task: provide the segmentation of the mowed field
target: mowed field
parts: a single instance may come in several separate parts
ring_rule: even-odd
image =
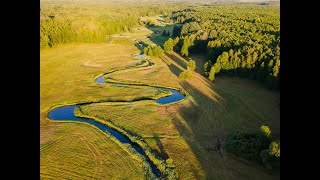
[[[187,60],[176,53],[171,53],[162,58],[153,58],[154,66],[144,68],[130,69],[114,73],[107,76],[116,81],[127,82],[138,82],[178,88],[183,88],[188,94],[186,100],[175,104],[162,106],[146,101],[138,102],[127,105],[121,104],[103,103],[88,105],[81,108],[86,114],[106,121],[110,121],[116,126],[141,139],[157,154],[164,159],[171,158],[180,179],[279,179],[279,174],[267,171],[257,164],[240,159],[222,151],[221,156],[217,152],[207,150],[215,147],[218,138],[223,140],[228,134],[238,129],[246,129],[250,131],[256,131],[262,125],[269,125],[273,135],[280,136],[280,94],[266,89],[255,82],[238,78],[216,77],[214,84],[195,71],[193,77],[190,81],[182,81],[177,77],[186,67]],[[125,100],[129,101],[143,97],[154,97],[161,92],[149,87],[116,87],[108,85],[99,85],[94,82],[94,77],[107,71],[135,65],[141,61],[130,58],[132,54],[139,53],[138,48],[122,41],[113,40],[108,44],[76,44],[41,50],[41,138],[41,177],[65,178],[106,179],[143,179],[143,169],[139,160],[134,158],[122,147],[96,128],[80,123],[51,122],[45,117],[51,107],[60,104],[73,104],[79,102],[98,102],[114,100]],[[122,35],[128,41],[141,40],[147,44],[158,43],[155,39],[162,41],[160,37],[146,38],[152,34],[151,30],[141,26],[133,33],[126,33]],[[195,58],[197,65],[201,63],[201,58]],[[168,27],[156,27],[159,32]],[[198,69],[204,68],[200,65]]]
[[[47,114],[52,106],[67,104],[73,104],[81,102],[88,102],[111,101],[115,100],[130,101],[144,97],[152,97],[156,96],[160,93],[157,89],[142,87],[117,87],[105,84],[101,85],[94,82],[94,77],[99,74],[115,69],[136,65],[141,60],[134,60],[130,55],[139,52],[133,45],[129,46],[116,44],[74,44],[72,45],[66,45],[50,49],[41,50],[40,57],[41,55],[41,88],[40,101],[41,105],[40,114],[40,154],[41,166],[40,170],[42,178],[55,178],[72,179],[76,178],[93,179],[140,179],[144,177],[142,163],[137,158],[133,158],[127,151],[112,140],[107,135],[96,128],[82,123],[72,122],[65,123],[51,121],[47,119]]]
[[[126,82],[133,82],[156,83],[173,87],[180,86],[190,94],[186,100],[176,104],[164,106],[150,104],[134,103],[129,108],[124,105],[116,106],[102,105],[96,104],[83,107],[87,113],[94,116],[105,117],[105,121],[110,118],[112,122],[123,129],[127,129],[144,140],[155,152],[164,158],[172,158],[181,179],[201,179],[205,178],[222,179],[277,179],[279,174],[273,174],[262,169],[259,165],[238,159],[230,155],[225,153],[221,156],[216,152],[208,151],[208,148],[214,148],[217,138],[224,139],[226,135],[238,129],[245,129],[253,132],[258,130],[261,125],[270,125],[273,135],[279,135],[280,122],[279,101],[279,93],[270,91],[254,82],[245,79],[222,77],[216,79],[215,84],[209,81],[198,73],[194,72],[192,81],[182,81],[177,78],[174,71],[181,71],[185,69],[187,61],[176,53],[174,53],[161,59],[154,59],[156,66],[149,68],[143,68],[138,70],[132,69],[114,73],[108,76],[117,81]],[[169,63],[171,65],[167,65],[162,59]]]

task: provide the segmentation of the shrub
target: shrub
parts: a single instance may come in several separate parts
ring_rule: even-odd
[[[145,47],[144,50],[144,54],[147,54],[148,56],[161,57],[164,55],[164,51],[160,46],[156,46],[152,48],[149,46],[147,47]]]
[[[192,77],[192,72],[190,71],[183,71],[185,72],[181,72],[179,75],[179,79],[184,80],[190,80]]]
[[[249,160],[259,160],[259,155],[261,150],[265,149],[262,144],[263,144],[260,140],[259,135],[256,133],[252,133],[236,132],[236,133],[226,140],[225,148],[227,152],[233,153],[234,154],[240,157],[242,157]]]
[[[267,126],[262,125],[260,128],[260,132],[267,137],[270,137],[271,131],[269,127]]]
[[[280,142],[276,141],[271,141],[271,132],[269,126],[261,126],[259,132],[255,133],[249,133],[241,131],[237,131],[226,138],[224,149],[229,152],[245,159],[252,160],[259,162],[268,169],[272,169],[276,167],[279,167],[280,163]]]
[[[280,143],[274,141],[270,143],[269,148],[265,149],[262,152],[261,150],[260,157],[261,163],[268,169],[278,168],[280,164]]]
[[[187,64],[187,68],[192,71],[194,71],[196,67],[196,64],[194,60],[189,60]]]

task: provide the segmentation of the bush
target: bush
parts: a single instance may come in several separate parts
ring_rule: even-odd
[[[185,80],[189,80],[192,79],[192,72],[190,71],[183,71],[185,72],[181,72],[179,75],[179,79]]]
[[[228,137],[226,139],[224,148],[226,151],[248,160],[254,160],[261,163],[264,166],[269,169],[277,168],[280,164],[280,142],[275,141],[271,141],[271,132],[269,126],[261,126],[259,132],[255,133],[249,133],[241,131],[238,131],[232,134]]]
[[[194,71],[196,67],[196,64],[194,60],[189,60],[187,64],[187,69],[192,70],[190,71]]]
[[[236,132],[236,133],[226,140],[225,148],[227,152],[233,153],[234,154],[240,157],[242,157],[249,160],[259,160],[259,155],[261,150],[268,148],[262,145],[266,143],[261,142],[261,140],[259,136],[259,134],[255,133]]]
[[[164,54],[164,50],[159,46],[157,46],[152,49],[153,53],[154,56],[157,57],[162,57]]]
[[[147,47],[145,47],[144,50],[144,54],[149,55],[147,56],[162,57],[164,55],[164,51],[160,46],[156,46],[152,48],[149,46]]]
[[[270,137],[271,132],[269,127],[267,126],[262,125],[260,128],[260,131],[264,136],[269,137]]]
[[[280,164],[280,143],[274,141],[270,143],[269,148],[265,149],[262,152],[261,150],[260,157],[261,163],[268,169],[279,168]]]
[[[271,143],[268,150],[269,150],[270,157],[271,156],[273,156],[277,158],[280,158],[280,143],[273,141],[275,142],[271,142]]]

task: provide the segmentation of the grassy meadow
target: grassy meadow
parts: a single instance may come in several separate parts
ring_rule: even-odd
[[[149,45],[160,44],[166,41],[166,37],[160,36],[164,28],[172,33],[172,23],[165,26],[146,27],[142,26],[134,27],[132,32],[128,32],[112,35],[107,43],[86,44],[74,43],[41,50],[40,55],[40,74],[41,80],[40,105],[40,176],[44,179],[54,179],[58,178],[67,179],[144,179],[145,175],[141,161],[135,157],[125,148],[96,128],[83,123],[71,122],[53,122],[47,118],[47,114],[52,106],[74,104],[84,102],[102,102],[80,107],[87,116],[95,117],[101,121],[109,122],[133,136],[138,137],[141,142],[149,146],[153,153],[165,160],[170,158],[180,179],[279,179],[279,173],[266,170],[254,163],[233,156],[224,152],[208,151],[215,146],[218,138],[223,140],[226,136],[237,129],[244,129],[254,132],[262,125],[268,125],[271,129],[273,135],[280,137],[280,92],[266,89],[255,82],[245,79],[230,77],[216,77],[214,83],[202,76],[203,62],[200,56],[190,56],[197,62],[197,68],[191,80],[185,81],[178,78],[179,74],[187,68],[186,63],[189,58],[185,58],[174,52],[161,58],[151,58],[155,65],[150,67],[134,68],[113,73],[106,76],[117,82],[155,84],[168,87],[181,88],[187,92],[188,96],[185,100],[178,103],[162,106],[149,101],[141,101],[130,104],[112,103],[105,101],[131,101],[143,98],[155,98],[163,93],[154,88],[137,86],[127,87],[118,87],[105,84],[101,85],[94,82],[96,76],[109,71],[138,65],[141,61],[131,57],[141,51],[132,42],[141,41]],[[150,17],[155,20],[160,20],[160,16]]]
[[[206,149],[214,147],[218,137],[222,139],[229,133],[236,129],[245,129],[253,132],[263,124],[270,126],[274,135],[279,135],[279,111],[278,107],[279,93],[273,92],[253,82],[243,79],[223,77],[217,79],[215,85],[199,74],[195,72],[191,81],[180,81],[174,73],[174,69],[182,71],[186,65],[186,60],[174,52],[170,57],[164,57],[167,61],[171,61],[170,67],[162,59],[154,59],[156,66],[149,68],[143,68],[138,70],[132,69],[114,73],[109,75],[114,81],[129,82],[137,81],[147,83],[156,83],[175,87],[180,86],[190,94],[186,100],[176,104],[165,106],[141,103],[135,103],[131,104],[129,109],[127,105],[119,105],[115,106],[95,104],[83,107],[89,115],[101,117],[105,117],[105,120],[110,120],[117,126],[130,132],[134,135],[139,137],[153,149],[153,151],[163,158],[172,158],[181,179],[193,179],[209,177],[224,179],[243,178],[241,179],[252,178],[272,179],[278,176],[264,171],[265,170],[255,168],[256,165],[248,162],[244,163],[231,155],[225,154],[221,158],[217,152],[210,152]],[[171,66],[175,66],[172,73],[169,72]]]
[[[117,179],[140,179],[144,175],[142,164],[131,156],[131,155],[103,133],[96,128],[84,124],[76,123],[64,123],[52,128],[55,132],[49,137],[41,137],[42,139],[47,138],[52,139],[45,143],[41,143],[40,154],[40,176],[44,179],[55,179],[59,178],[68,179],[110,179],[108,178]],[[117,169],[123,167],[121,171],[117,171]]]
[[[118,179],[144,176],[141,162],[133,159],[132,156],[111,139],[104,133],[94,127],[75,122],[55,122],[48,120],[47,114],[51,107],[58,105],[86,102],[115,101],[129,101],[146,97],[152,98],[162,93],[157,90],[152,88],[142,87],[117,87],[106,84],[102,85],[94,82],[96,76],[111,70],[133,66],[142,61],[133,59],[130,54],[140,53],[133,45],[129,46],[116,44],[71,44],[49,49],[41,50],[41,68],[41,88],[40,101],[41,105],[40,114],[40,141],[41,177],[56,178],[62,177],[69,178],[83,177],[96,179],[105,177]],[[119,168],[119,172],[113,170]],[[78,156],[78,160],[74,161]]]

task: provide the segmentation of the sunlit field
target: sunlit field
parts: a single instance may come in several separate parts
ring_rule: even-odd
[[[70,17],[71,29],[76,27],[74,37],[64,42],[57,42],[51,46],[51,41],[44,41],[40,52],[40,179],[155,179],[146,165],[146,160],[135,152],[129,144],[124,144],[96,127],[83,122],[71,121],[56,121],[48,118],[48,114],[54,107],[84,103],[90,103],[79,107],[75,112],[76,116],[89,118],[102,123],[122,133],[135,143],[142,147],[146,155],[162,173],[165,179],[280,179],[279,170],[264,167],[260,162],[243,158],[224,150],[225,141],[230,135],[240,130],[247,133],[256,133],[263,124],[271,129],[272,138],[280,139],[280,93],[278,89],[266,87],[264,83],[248,78],[245,73],[241,77],[215,72],[214,80],[209,79],[210,70],[205,72],[204,64],[209,60],[206,53],[190,51],[190,56],[182,55],[181,47],[172,52],[165,52],[160,56],[149,56],[144,54],[142,59],[135,58],[135,55],[144,53],[144,47],[157,45],[164,49],[164,43],[172,36],[162,36],[164,30],[173,34],[174,26],[182,27],[185,23],[173,18],[170,22],[167,17],[174,11],[182,10],[186,8],[197,9],[189,14],[208,8],[199,4],[189,7],[191,2],[184,4],[148,4],[152,10],[140,10],[143,6],[135,3],[127,10],[118,3],[105,3],[101,2],[89,4],[85,2],[75,4],[41,1],[43,11],[47,12],[41,18],[49,18],[48,14],[57,12],[57,23],[66,23],[62,16]],[[170,104],[158,104],[153,100],[170,95],[170,91],[162,91],[155,87],[164,87],[178,90],[187,98]],[[108,82],[126,84],[131,86],[115,86],[111,84],[100,84],[95,82],[96,78],[106,73],[104,79]],[[179,79],[179,74],[188,70],[193,76],[187,80]],[[77,36],[89,32],[88,37],[94,37],[88,42],[84,42]],[[195,60],[196,69],[192,72],[188,66],[188,60]],[[276,13],[278,6],[270,5],[271,11]],[[109,17],[115,15],[114,19],[104,21],[102,17]],[[217,151],[217,144],[221,142],[222,146]],[[104,29],[102,34],[97,33],[100,28]],[[153,66],[144,66],[150,61]],[[125,18],[134,10],[129,19]],[[81,30],[81,23],[86,24]],[[275,60],[273,66],[278,67]],[[114,22],[120,19],[119,24]],[[151,21],[154,25],[148,25]]]

